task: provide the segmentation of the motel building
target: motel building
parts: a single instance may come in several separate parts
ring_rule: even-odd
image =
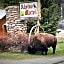
[[[7,33],[6,26],[4,25],[6,22],[6,14],[5,10],[0,9],[0,36],[5,36]]]

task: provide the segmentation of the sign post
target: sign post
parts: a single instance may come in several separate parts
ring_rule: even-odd
[[[39,33],[39,29],[40,23],[39,22],[41,19],[41,9],[40,0],[38,0],[38,17],[37,24],[38,26],[36,28],[37,33]]]

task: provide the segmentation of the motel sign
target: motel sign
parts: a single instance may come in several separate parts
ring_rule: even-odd
[[[37,10],[38,5],[37,7],[37,2],[31,2],[29,3],[20,3],[20,18],[23,19],[34,18],[38,18],[38,8]]]

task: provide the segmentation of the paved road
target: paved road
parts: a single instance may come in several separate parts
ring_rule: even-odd
[[[19,60],[11,60],[5,59],[7,60],[3,59],[5,60],[0,59],[0,64],[64,64],[64,56],[60,57],[50,58],[41,58],[31,59]]]

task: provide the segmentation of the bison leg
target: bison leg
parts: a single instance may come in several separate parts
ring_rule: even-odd
[[[44,51],[46,56],[47,54],[48,48],[45,44],[42,49],[42,55]]]
[[[47,53],[48,49],[45,50],[45,55],[47,55]]]
[[[53,54],[55,54],[56,46],[51,47],[53,48]]]

